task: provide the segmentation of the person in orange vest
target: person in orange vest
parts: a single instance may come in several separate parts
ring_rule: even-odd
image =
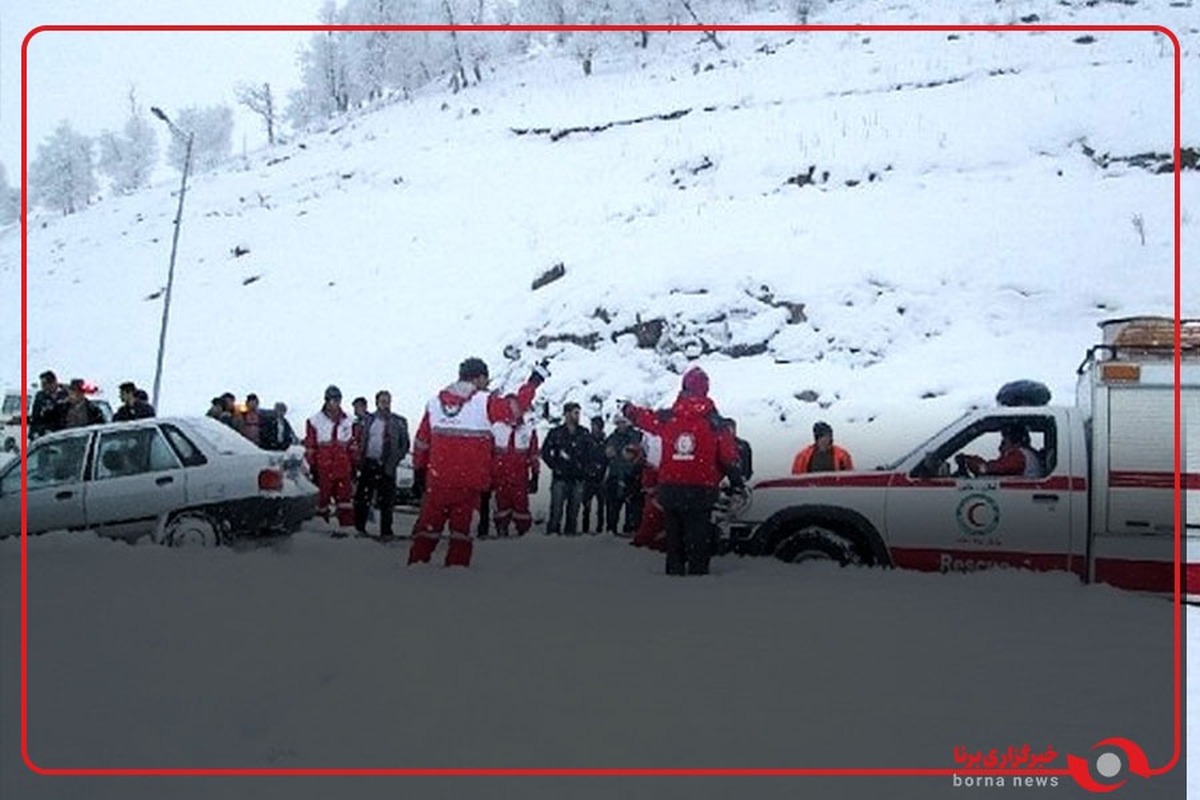
[[[307,419],[304,443],[307,463],[317,476],[318,490],[318,512],[328,520],[330,501],[334,502],[339,526],[349,528],[354,526],[354,512],[352,500],[352,469],[357,460],[357,438],[353,419],[341,409],[342,394],[336,385],[326,388],[322,409]],[[340,539],[348,534],[338,531],[333,535]]]
[[[833,431],[830,425],[822,420],[813,425],[814,443],[801,450],[794,459],[791,472],[796,475],[817,472],[854,470],[851,456],[847,451],[833,443]]]
[[[460,364],[457,381],[447,386],[428,402],[414,440],[414,470],[424,470],[424,490],[408,558],[408,564],[429,563],[445,528],[449,526],[449,542],[445,558],[445,566],[469,566],[473,549],[471,530],[473,518],[479,507],[481,494],[491,485],[493,444],[492,425],[498,422],[516,423],[530,410],[537,388],[549,374],[544,365],[536,365],[530,377],[515,394],[505,395],[488,391],[489,375],[487,364],[477,358],[468,358]]]

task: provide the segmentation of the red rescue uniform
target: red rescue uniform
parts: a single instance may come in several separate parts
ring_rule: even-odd
[[[317,472],[318,493],[318,512],[328,520],[330,514],[329,505],[333,501],[339,526],[354,527],[354,518],[352,500],[352,468],[357,459],[357,442],[352,419],[339,409],[332,417],[323,409],[307,419],[304,443],[308,464]]]
[[[480,389],[472,381],[460,380],[445,388],[428,403],[414,440],[414,469],[427,469],[426,487],[414,532],[408,560],[409,564],[430,561],[444,528],[449,525],[449,542],[445,562],[446,566],[469,566],[473,548],[471,533],[473,518],[479,507],[480,495],[491,486],[493,445],[492,425],[498,422],[517,423],[531,407],[537,385],[531,382],[524,384],[515,395],[503,396]]]
[[[517,425],[501,422],[492,425],[493,449],[493,487],[495,502],[494,525],[499,536],[507,536],[510,523],[520,536],[526,534],[533,523],[529,508],[529,489],[531,482],[536,480],[539,474],[540,454],[537,433],[532,424],[523,420]]]

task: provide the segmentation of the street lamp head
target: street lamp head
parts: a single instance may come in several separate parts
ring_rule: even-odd
[[[170,124],[170,120],[162,110],[162,109],[156,106],[152,106],[150,110],[154,116],[167,123]]]

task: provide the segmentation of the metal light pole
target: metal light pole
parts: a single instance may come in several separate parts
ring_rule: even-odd
[[[151,112],[168,126],[172,134],[186,141],[185,156],[174,228],[164,300],[152,396],[152,404],[158,409],[163,360],[173,283],[173,278],[185,196],[194,136],[194,132],[185,133],[176,126],[159,107],[152,107]]]

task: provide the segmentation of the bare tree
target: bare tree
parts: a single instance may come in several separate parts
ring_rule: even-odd
[[[466,70],[457,32],[451,29],[450,33],[454,62],[450,84],[454,93],[468,85]],[[446,16],[448,25],[452,26],[456,25],[454,10],[450,0],[442,0],[443,9]]]
[[[690,0],[678,0],[695,23],[702,26],[704,24],[697,15],[692,6]],[[716,48],[719,51],[723,50],[724,46],[717,37],[715,31],[711,30],[704,31],[705,36]]]
[[[236,101],[261,117],[267,129],[268,141],[270,146],[276,145],[275,132],[275,108],[270,83],[264,82],[260,87],[248,84],[240,84],[235,90]]]

